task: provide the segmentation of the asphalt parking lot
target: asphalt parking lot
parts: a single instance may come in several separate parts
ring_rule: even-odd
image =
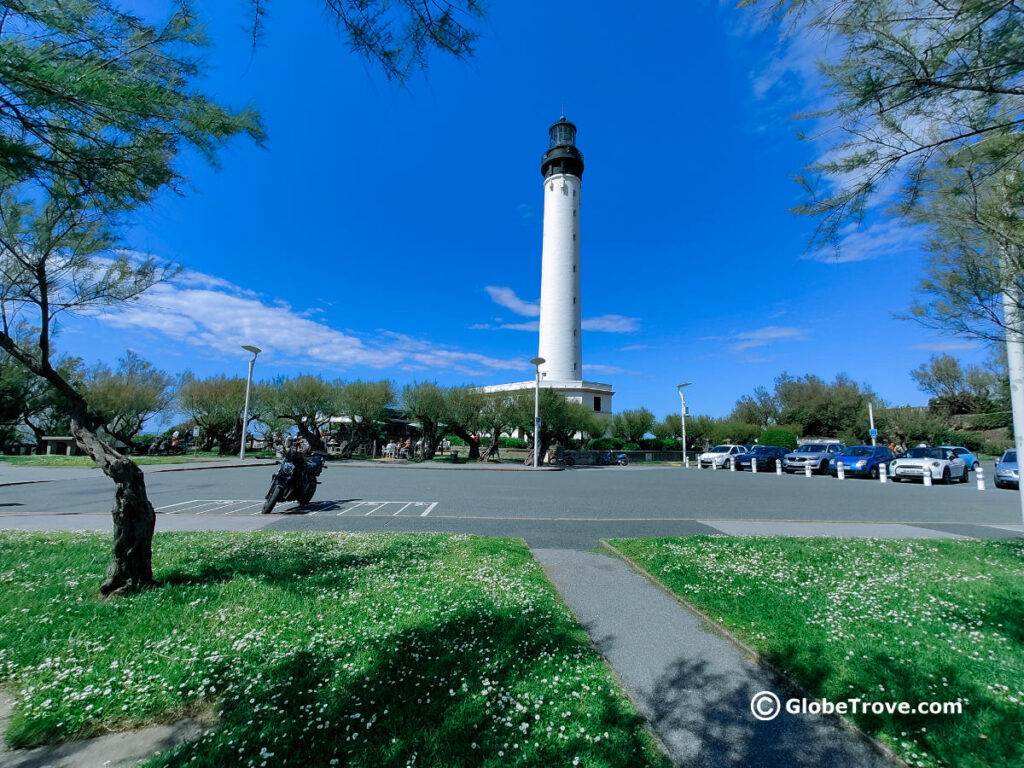
[[[146,476],[151,499],[158,512],[158,529],[227,529],[440,531],[523,537],[532,547],[594,547],[600,538],[731,532],[773,533],[794,530],[827,533],[840,523],[858,535],[898,535],[900,531],[930,531],[937,535],[980,537],[1019,535],[1020,514],[1017,494],[1006,490],[977,491],[974,483],[927,487],[917,483],[885,484],[865,479],[838,480],[830,477],[686,469],[674,466],[577,468],[552,472],[503,472],[454,467],[431,470],[404,465],[329,464],[313,502],[302,509],[290,503],[279,507],[280,514],[261,516],[258,510],[273,468],[268,466],[158,473]],[[0,487],[0,527],[39,528],[108,528],[112,485],[100,476]]]

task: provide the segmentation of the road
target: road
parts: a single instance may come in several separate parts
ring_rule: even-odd
[[[314,502],[303,509],[289,503],[279,507],[280,513],[263,517],[258,510],[273,468],[266,466],[147,474],[149,495],[158,512],[157,530],[232,529],[394,531],[438,531],[522,537],[533,547],[587,549],[595,546],[601,538],[727,533],[765,533],[883,535],[921,535],[983,537],[1019,535],[1020,514],[1016,493],[993,489],[977,492],[973,479],[966,485],[924,487],[918,484],[882,484],[877,481],[686,469],[678,467],[607,467],[538,472],[345,463],[327,466]],[[104,477],[78,477],[47,482],[0,487],[0,527],[109,529],[112,486]]]

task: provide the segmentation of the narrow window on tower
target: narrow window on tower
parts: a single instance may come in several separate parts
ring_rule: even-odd
[[[595,395],[594,400],[594,410],[599,412],[601,409],[601,397]]]
[[[573,236],[573,240],[574,242],[577,238],[576,239],[576,235],[574,232]]]
[[[576,302],[576,297],[574,297],[573,299],[573,303],[575,306]]]
[[[573,271],[575,274],[576,270],[576,265],[573,265]]]
[[[576,210],[574,207],[573,211],[573,215],[575,218],[576,214]]]
[[[577,370],[577,363],[574,363],[574,371]]]

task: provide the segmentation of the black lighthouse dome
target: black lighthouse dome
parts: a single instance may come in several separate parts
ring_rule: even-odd
[[[566,120],[564,114],[557,123],[552,124],[549,130],[550,143],[547,152],[543,155],[541,170],[545,178],[555,174],[566,173],[582,178],[584,165],[583,160],[583,155],[575,146],[576,125]]]

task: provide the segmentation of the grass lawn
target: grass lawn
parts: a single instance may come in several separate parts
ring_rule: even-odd
[[[146,766],[303,765],[394,766],[667,766],[631,705],[524,545],[514,540],[441,535],[276,533],[157,533],[153,553],[161,586],[140,595],[104,601],[97,591],[108,557],[110,538],[101,534],[0,532],[0,683],[18,698],[6,740],[13,746],[26,746],[175,718],[207,708],[218,722],[204,738],[153,758]]]
[[[674,539],[616,540],[612,544],[644,567],[670,589],[721,623],[815,695],[835,702],[855,698],[876,702],[963,702],[961,715],[858,715],[851,718],[863,729],[887,744],[912,766],[1024,766],[1024,542],[1015,540],[956,541],[691,537]]]

